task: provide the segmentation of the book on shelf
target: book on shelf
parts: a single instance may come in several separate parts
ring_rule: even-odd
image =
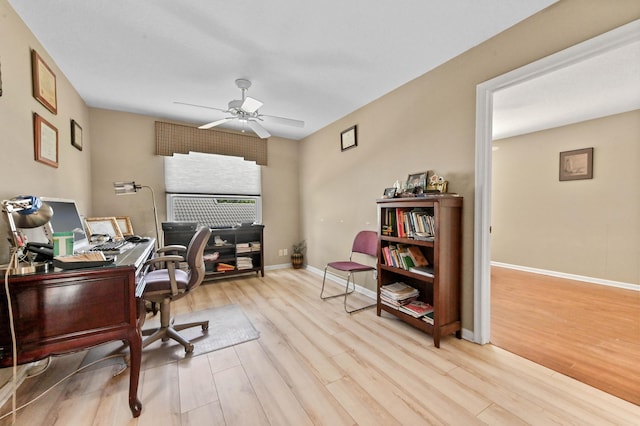
[[[235,266],[230,264],[224,263],[218,263],[216,266],[216,271],[220,272],[223,271],[230,271],[235,270]]]
[[[412,266],[421,267],[429,265],[427,260],[421,250],[419,246],[408,246],[407,250],[413,262]]]
[[[433,278],[434,276],[434,271],[432,266],[423,266],[417,267],[419,266],[415,266],[411,268],[408,271],[418,274]]]
[[[422,320],[429,324],[434,325],[434,311],[430,312],[421,317]]]
[[[433,311],[433,306],[425,302],[417,300],[415,300],[399,307],[399,310],[412,316],[416,318],[419,318]]]
[[[381,294],[380,298],[382,302],[389,306],[391,306],[397,309],[401,306],[409,303],[417,299],[417,295],[406,297],[408,298],[400,299],[393,299],[385,295]]]

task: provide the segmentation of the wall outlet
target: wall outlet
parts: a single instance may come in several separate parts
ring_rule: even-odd
[[[288,254],[288,249],[286,248],[284,249],[283,250],[283,251],[284,254],[282,255],[287,256]]]
[[[279,249],[278,252],[278,256],[283,256],[283,249]]]

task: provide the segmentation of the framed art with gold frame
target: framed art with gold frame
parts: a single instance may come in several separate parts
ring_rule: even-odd
[[[50,123],[36,113],[34,113],[34,151],[35,161],[57,168],[58,166],[58,130]]]
[[[32,49],[32,68],[33,90],[33,96],[53,114],[57,114],[56,76],[53,72],[36,51]]]
[[[126,216],[119,216],[121,217],[116,217],[116,220],[119,228],[123,236],[125,237],[134,235],[134,234],[131,221],[130,222],[130,217]]]
[[[119,227],[116,217],[95,217],[91,218],[85,218],[85,224],[87,232],[87,237],[91,242],[92,236],[101,235],[106,235],[115,240],[123,239],[123,235]]]

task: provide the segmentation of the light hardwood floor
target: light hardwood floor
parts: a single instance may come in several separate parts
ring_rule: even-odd
[[[640,292],[492,266],[491,279],[492,310],[491,317],[491,342],[497,346],[634,403],[640,405]]]
[[[207,354],[151,368],[143,368],[139,385],[143,409],[139,419],[132,419],[127,402],[128,374],[111,377],[117,366],[107,366],[78,374],[17,415],[17,424],[26,425],[343,425],[503,424],[507,425],[536,424],[616,425],[633,424],[640,418],[639,407],[491,345],[482,346],[450,336],[442,340],[440,349],[434,348],[432,338],[387,315],[377,317],[373,308],[350,316],[344,313],[341,299],[322,301],[318,298],[322,278],[304,269],[267,270],[265,278],[251,277],[207,283],[177,303],[177,314],[233,303],[239,304],[261,334],[259,339]],[[78,365],[85,353],[58,357],[44,375],[26,381],[19,391],[19,403],[34,396]],[[353,304],[366,302],[355,295]]]

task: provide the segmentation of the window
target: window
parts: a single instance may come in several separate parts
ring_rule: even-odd
[[[165,157],[165,184],[167,195],[167,220],[173,222],[196,222],[200,225],[215,227],[228,227],[243,223],[261,223],[261,168],[254,162],[246,161],[241,158],[214,154],[191,153],[187,154],[176,154],[171,157]]]

